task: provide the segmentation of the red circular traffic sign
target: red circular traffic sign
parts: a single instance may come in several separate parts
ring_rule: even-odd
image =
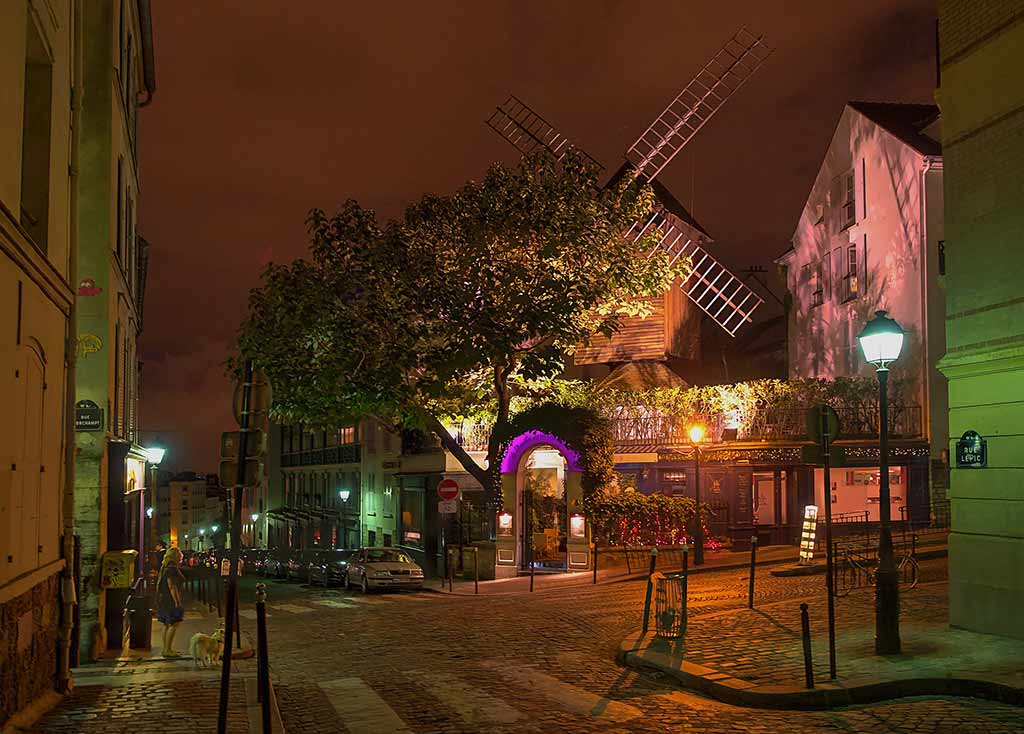
[[[455,480],[449,479],[444,479],[439,484],[437,490],[438,496],[443,500],[455,500],[459,495],[460,489],[459,485]]]

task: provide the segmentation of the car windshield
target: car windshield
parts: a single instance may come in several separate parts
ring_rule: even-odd
[[[367,551],[367,561],[371,563],[381,562],[404,563],[412,563],[411,558],[405,553],[397,550],[381,549],[371,549]]]

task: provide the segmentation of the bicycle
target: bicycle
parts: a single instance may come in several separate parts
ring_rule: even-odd
[[[833,587],[835,595],[842,597],[848,595],[854,588],[875,586],[876,581],[878,558],[873,553],[875,549],[865,549],[856,555],[851,545],[842,549],[842,560],[835,570]],[[919,565],[914,555],[902,550],[896,557],[899,587],[903,591],[913,590],[919,582]]]

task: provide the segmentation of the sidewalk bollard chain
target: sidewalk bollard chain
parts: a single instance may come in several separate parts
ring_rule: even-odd
[[[752,536],[751,541],[750,570],[749,577],[748,600],[748,609],[754,609],[754,592],[755,584],[756,564],[757,536]]]
[[[811,640],[808,607],[807,603],[802,603],[800,606],[802,637],[805,677],[805,682],[808,689],[814,689],[814,681],[811,648]]]
[[[649,628],[650,607],[651,607],[653,584],[653,578],[657,561],[658,550],[655,546],[651,551],[649,565],[649,570],[645,598],[642,630],[645,635]]]
[[[257,696],[261,706],[262,725],[264,734],[271,734],[271,711],[268,648],[265,605],[266,599],[265,583],[257,583],[256,590],[257,655]]]

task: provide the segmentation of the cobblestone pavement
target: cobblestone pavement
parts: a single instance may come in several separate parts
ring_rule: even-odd
[[[1024,731],[1021,709],[979,700],[950,698],[922,698],[822,712],[759,711],[733,707],[678,690],[665,678],[620,667],[613,658],[620,641],[639,624],[644,592],[643,583],[626,583],[514,597],[466,598],[433,593],[361,595],[332,589],[311,589],[294,584],[274,583],[269,586],[270,655],[282,717],[289,731],[356,732],[646,732],[932,732],[944,734]],[[746,572],[722,571],[690,577],[693,619],[745,606]],[[823,593],[824,577],[775,578],[764,572],[757,576],[759,604]],[[945,576],[944,560],[923,563],[923,581],[937,581]],[[715,632],[721,648],[728,651],[729,639]]]
[[[196,734],[216,731],[219,681],[212,676],[201,680],[195,679],[140,683],[120,686],[93,685],[80,687],[57,708],[44,717],[31,731],[60,734],[132,734],[165,732]],[[232,688],[228,725],[229,734],[248,734],[249,728],[244,705],[245,697],[240,684]]]

